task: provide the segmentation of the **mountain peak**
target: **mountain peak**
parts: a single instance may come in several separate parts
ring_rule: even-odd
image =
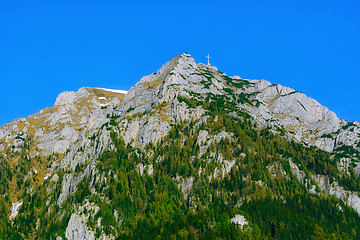
[[[16,120],[0,128],[0,194],[0,204],[12,209],[10,214],[0,210],[0,226],[9,218],[8,227],[26,238],[87,239],[99,238],[104,239],[126,238],[130,239],[155,238],[168,230],[166,238],[178,238],[194,234],[194,238],[206,239],[234,235],[245,237],[257,232],[262,236],[251,237],[256,240],[271,236],[272,232],[289,234],[294,238],[298,237],[300,225],[314,235],[318,228],[336,232],[347,227],[358,228],[356,214],[360,213],[360,183],[360,123],[343,121],[315,100],[293,89],[263,80],[251,80],[228,76],[213,66],[198,63],[186,52],[166,62],[157,72],[144,77],[128,91],[99,88],[82,87],[77,91],[60,93],[54,105],[26,118]],[[337,216],[332,228],[318,218],[323,215],[329,220],[328,212]],[[267,213],[275,208],[275,213],[284,212],[290,213],[276,220],[280,224],[274,224],[274,218]],[[274,231],[264,228],[258,231],[258,226],[273,226]],[[314,234],[309,226],[309,222],[316,222]],[[277,234],[274,238],[287,238]],[[183,219],[198,221],[189,223]],[[57,233],[53,226],[61,228]]]
[[[73,102],[80,98],[83,98],[89,96],[90,94],[86,89],[85,87],[81,87],[77,92],[69,91],[65,91],[59,94],[57,98],[56,99],[54,106],[68,104]]]

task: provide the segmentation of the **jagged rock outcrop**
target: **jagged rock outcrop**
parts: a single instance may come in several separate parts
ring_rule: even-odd
[[[231,219],[231,222],[235,222],[233,223],[240,225],[242,228],[245,225],[249,224],[245,217],[239,214],[238,214],[236,215],[235,216],[235,217]]]
[[[334,148],[334,142],[329,142],[319,141],[324,134],[329,134],[338,130],[342,125],[342,121],[332,112],[325,107],[321,105],[315,100],[302,93],[294,91],[293,89],[279,85],[273,85],[264,80],[259,81],[255,80],[252,80],[253,86],[246,90],[250,93],[255,93],[254,98],[262,103],[257,107],[245,107],[264,125],[270,121],[282,126],[291,133],[291,137],[299,141],[303,141],[309,144],[315,145],[327,151],[332,151]]]
[[[60,93],[58,97],[57,97],[54,105],[56,106],[59,105],[68,105],[75,102],[77,100],[81,98],[85,98],[89,96],[91,94],[85,89],[87,88],[80,88],[79,91],[75,92],[71,91],[69,92],[67,91]]]
[[[344,187],[338,186],[340,185],[336,182],[332,182],[331,184],[329,180],[326,176],[314,175],[312,177],[316,182],[320,188],[325,194],[329,195],[333,195],[340,199],[345,203],[353,208],[360,214],[360,198],[357,192],[354,192],[349,190],[345,190]]]

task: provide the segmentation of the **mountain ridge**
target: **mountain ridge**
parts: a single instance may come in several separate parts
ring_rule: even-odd
[[[203,127],[231,118],[246,125],[245,130],[251,126],[255,129],[248,132],[256,138],[257,132],[277,135],[305,146],[314,146],[327,152],[334,158],[338,159],[331,171],[325,175],[317,173],[309,173],[299,160],[285,157],[286,163],[265,166],[271,172],[276,169],[276,175],[293,176],[314,195],[335,196],[360,214],[360,200],[356,183],[352,186],[341,186],[343,176],[358,177],[360,173],[359,155],[360,145],[360,123],[341,120],[332,112],[313,99],[288,87],[272,84],[265,80],[256,80],[242,79],[237,76],[230,77],[213,66],[196,63],[189,54],[185,53],[167,62],[157,72],[144,77],[126,92],[115,92],[108,89],[82,87],[76,92],[64,92],[59,94],[54,105],[28,117],[19,119],[0,127],[0,157],[14,175],[8,178],[9,190],[4,193],[13,207],[10,221],[16,221],[16,212],[24,207],[22,203],[27,194],[33,195],[36,189],[42,189],[43,184],[48,186],[46,190],[51,197],[45,203],[48,213],[60,208],[59,218],[67,217],[68,221],[63,229],[63,238],[75,239],[100,237],[114,239],[120,229],[115,226],[114,231],[104,230],[106,226],[96,222],[95,232],[86,223],[100,211],[100,203],[89,202],[89,197],[83,199],[78,208],[67,205],[78,193],[87,190],[89,194],[106,198],[96,185],[109,185],[111,170],[107,173],[100,170],[102,156],[110,151],[126,151],[125,146],[138,150],[131,159],[145,159],[133,168],[142,176],[154,176],[159,164],[167,161],[162,154],[152,161],[146,160],[155,157],[163,142],[169,135],[178,136],[177,126],[191,124],[195,130],[191,130],[180,145],[184,148],[192,141],[195,154],[190,157],[193,165],[190,169],[198,168],[195,160],[209,157],[215,159],[217,166],[207,178],[210,183],[219,179],[226,179],[242,160],[248,158],[252,151],[232,154],[217,151],[208,153],[211,149],[225,141],[234,142],[237,132],[229,132],[226,128],[216,133]],[[196,183],[195,179],[203,174],[206,164],[197,170],[198,174],[188,176],[182,173],[183,165],[173,178],[191,209],[195,207],[191,204],[201,200],[191,200],[191,195]],[[238,221],[244,225],[243,215],[235,215],[234,222]],[[257,185],[267,184],[259,180],[255,180]],[[288,173],[283,169],[286,164],[290,167]],[[16,170],[23,173],[15,177]],[[91,211],[93,215],[81,213]],[[27,215],[21,211],[20,216]]]

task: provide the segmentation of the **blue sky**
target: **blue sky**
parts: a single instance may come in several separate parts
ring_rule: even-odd
[[[58,94],[63,91],[76,91],[82,86],[111,88],[127,90],[144,76],[154,72],[170,59],[185,52],[191,54],[197,62],[206,62],[206,55],[211,54],[211,64],[229,75],[238,75],[243,78],[263,79],[292,88],[314,98],[334,112],[341,118],[349,121],[360,120],[359,92],[360,80],[360,2],[347,0],[337,1],[326,0],[278,1],[243,0],[231,1],[96,1],[87,0],[65,1],[32,1],[0,0],[0,126],[16,118],[25,117],[42,109],[53,105]]]

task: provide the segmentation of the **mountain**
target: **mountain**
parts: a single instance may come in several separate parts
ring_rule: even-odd
[[[84,87],[75,92],[63,92],[58,96],[54,105],[26,118],[17,119],[0,128],[0,234],[3,239],[249,239],[358,239],[360,230],[360,153],[360,123],[342,120],[315,100],[295,90],[263,80],[242,79],[237,76],[228,76],[213,66],[196,63],[189,54],[185,53],[170,60],[156,72],[143,78],[128,91]]]

